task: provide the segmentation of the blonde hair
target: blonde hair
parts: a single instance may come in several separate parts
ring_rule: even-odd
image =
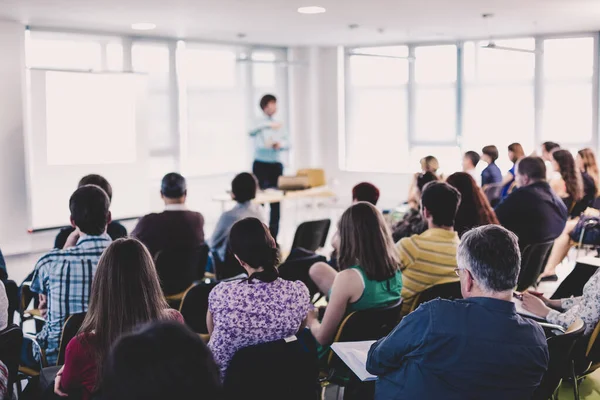
[[[432,156],[426,156],[420,160],[421,167],[424,172],[431,172],[435,174],[439,168],[439,163],[436,157]]]
[[[595,154],[593,150],[589,148],[585,148],[578,151],[578,155],[580,156],[583,161],[584,167],[584,172],[591,176],[595,183],[596,188],[596,192],[598,192],[600,184],[600,174],[597,163]]]

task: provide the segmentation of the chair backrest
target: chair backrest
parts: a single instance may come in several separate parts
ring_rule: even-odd
[[[551,337],[547,339],[550,358],[548,368],[542,379],[541,383],[534,393],[533,400],[546,400],[550,399],[560,384],[563,377],[571,376],[571,371],[573,356],[573,350],[577,340],[582,337],[585,330],[585,324],[581,319],[577,319],[564,334]]]
[[[339,326],[334,342],[344,342],[374,340],[380,339],[388,335],[397,325],[400,321],[401,317],[402,298],[395,303],[386,307],[356,311],[348,314]],[[330,369],[338,358],[330,351],[329,360]]]
[[[206,317],[208,310],[208,298],[211,290],[215,287],[217,283],[211,282],[212,283],[198,282],[191,286],[184,295],[179,310],[188,326],[195,332],[201,334],[207,334],[208,330],[206,324]]]
[[[63,365],[65,361],[65,356],[66,348],[68,344],[78,333],[81,327],[86,316],[86,312],[70,315],[64,323],[60,341],[59,352],[56,365]]]
[[[241,274],[246,272],[234,255],[229,245],[226,252],[225,260],[221,261],[218,257],[214,257],[215,265],[215,274],[218,281],[229,279],[237,276]]]
[[[319,398],[318,387],[319,366],[315,341],[306,330],[297,335],[297,340],[290,341],[280,340],[261,344],[244,348],[236,352],[228,367],[224,382],[225,400],[251,399],[272,400],[280,399],[293,400],[315,400]]]
[[[18,371],[20,360],[23,337],[23,332],[19,326],[14,324],[9,326],[4,330],[0,332],[0,359],[7,367],[9,374],[9,393],[11,393],[12,385],[17,381]]]
[[[554,243],[552,240],[548,242],[526,245],[522,252],[521,268],[518,280],[517,291],[521,291],[525,290],[536,283],[538,278],[546,264],[551,250]]]
[[[201,246],[189,248],[189,247],[165,249],[158,252],[155,257],[155,261],[157,270],[165,296],[173,295],[183,292],[194,282],[203,278],[208,257],[209,249],[207,245],[201,245]]]
[[[301,249],[294,249],[286,261],[278,268],[280,277],[283,279],[291,281],[301,281],[306,285],[309,290],[311,298],[317,293],[319,292],[319,289],[309,276],[309,270],[316,262],[326,262],[326,258],[311,252],[306,252]]]
[[[331,222],[328,218],[323,220],[309,221],[299,225],[296,231],[292,247],[292,249],[297,248],[303,248],[310,251],[316,251],[319,247],[324,247],[329,231]]]
[[[439,298],[452,300],[457,299],[463,299],[461,290],[460,281],[456,281],[454,282],[444,283],[433,286],[420,293],[416,296],[414,300],[410,311],[414,311],[420,304]]]
[[[598,271],[598,267],[593,265],[577,262],[574,268],[568,276],[564,279],[552,296],[551,299],[561,299],[573,296],[577,297],[583,295],[583,288],[592,276]]]
[[[498,202],[501,196],[504,185],[501,183],[497,183],[495,184],[490,184],[486,185],[484,189],[484,193],[490,203],[490,204]]]

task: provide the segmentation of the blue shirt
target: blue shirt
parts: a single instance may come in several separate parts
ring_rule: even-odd
[[[499,168],[495,163],[491,163],[482,171],[481,178],[481,182],[482,186],[490,184],[494,184],[501,183],[503,178],[501,172]]]
[[[57,359],[63,325],[70,315],[83,312],[87,312],[92,282],[101,255],[111,242],[110,237],[106,234],[98,236],[82,235],[75,246],[70,248],[61,250],[55,249],[41,258],[36,265],[31,287],[32,292],[47,295],[48,307],[47,322],[37,337],[37,341],[46,352],[46,357],[49,365],[55,364]]]
[[[424,304],[403,319],[390,335],[376,342],[370,349],[367,362],[367,371],[380,377],[376,384],[376,400],[398,400],[402,399],[487,400],[529,400],[540,382],[547,368],[549,355],[544,332],[538,324],[517,315],[513,302],[481,297],[455,301],[437,299]]]
[[[515,181],[515,165],[513,165],[513,167],[508,171],[512,176],[513,177],[511,181],[505,184],[503,188],[502,189],[501,195],[501,199],[503,199],[507,197],[512,186]]]
[[[288,139],[283,127],[278,130],[271,129],[270,125],[276,121],[271,117],[265,115],[264,117],[257,121],[256,128],[249,132],[254,141],[254,160],[269,163],[276,163],[281,162],[281,152],[288,150]],[[273,143],[279,143],[281,147],[277,150],[273,148]]]

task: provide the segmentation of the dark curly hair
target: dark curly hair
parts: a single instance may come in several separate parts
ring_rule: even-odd
[[[566,150],[557,150],[552,153],[553,158],[557,163],[559,167],[561,176],[565,183],[567,193],[571,198],[573,202],[579,202],[584,196],[582,173],[577,169],[574,158],[570,151]]]

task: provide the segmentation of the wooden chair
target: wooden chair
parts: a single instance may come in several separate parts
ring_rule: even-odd
[[[36,308],[29,308],[30,304],[37,299],[37,294],[31,291],[31,282],[23,282],[21,289],[21,295],[19,307],[20,321],[21,329],[23,326],[24,322],[34,319],[36,324],[36,331],[40,331],[42,326],[46,322],[42,315],[40,310]]]

